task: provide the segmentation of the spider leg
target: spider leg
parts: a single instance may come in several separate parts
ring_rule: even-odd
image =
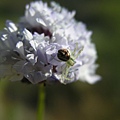
[[[76,59],[83,50],[84,47],[82,45],[82,47],[78,52],[74,58]]]
[[[73,55],[71,56],[75,56],[75,52],[77,51],[78,47],[78,43],[76,43],[76,46],[74,50],[71,54]]]
[[[82,45],[82,47],[78,52],[75,56],[75,54],[78,49],[78,43],[76,43],[76,46],[74,50],[71,54],[73,57],[74,55],[74,59],[76,59],[82,51],[84,47]]]
[[[63,71],[62,72],[61,79],[64,84],[65,79],[66,80],[71,80],[68,78],[69,68],[70,70],[70,65],[68,64],[67,63]]]

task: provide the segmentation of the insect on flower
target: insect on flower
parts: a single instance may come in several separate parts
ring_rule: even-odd
[[[77,62],[75,61],[81,52],[82,52],[83,48],[83,47],[79,50],[77,54],[75,54],[78,47],[78,45],[77,43],[76,47],[73,52],[70,52],[70,50],[63,48],[58,50],[57,56],[59,60],[60,59],[62,61],[66,62],[66,63],[65,67],[62,71],[61,79],[63,83],[65,79],[66,80],[70,80],[70,78],[68,78],[68,75],[70,71],[69,71],[71,66],[75,66],[73,65]]]

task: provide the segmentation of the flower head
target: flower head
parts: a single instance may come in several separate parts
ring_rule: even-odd
[[[47,4],[40,1],[36,1],[38,2],[33,2],[29,5],[26,6],[25,15],[21,18],[19,23],[16,26],[13,22],[9,21],[6,22],[6,28],[1,32],[0,41],[0,52],[1,56],[0,57],[0,78],[8,76],[8,79],[15,80],[21,80],[26,79],[30,82],[34,84],[44,82],[50,83],[53,82],[59,82],[65,84],[73,82],[79,80],[86,81],[90,83],[94,83],[100,79],[100,76],[96,75],[95,72],[97,66],[95,63],[97,56],[95,45],[91,41],[91,36],[92,32],[87,30],[85,25],[81,22],[79,22],[74,19],[75,11],[71,12],[55,3],[56,2],[51,2],[51,6],[49,8]],[[9,71],[6,73],[5,71]]]

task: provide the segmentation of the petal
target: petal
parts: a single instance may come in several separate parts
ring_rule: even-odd
[[[21,56],[22,57],[26,56],[25,55],[24,50],[23,42],[19,41],[16,45],[16,50]]]
[[[17,28],[15,24],[9,20],[7,20],[6,23],[7,29],[8,27],[9,32],[12,32],[10,33],[17,31]]]

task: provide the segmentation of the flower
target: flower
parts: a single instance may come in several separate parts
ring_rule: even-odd
[[[75,11],[71,12],[64,8],[52,1],[50,7],[45,3],[41,1],[37,1],[33,2],[26,6],[25,14],[26,15],[22,17],[17,25],[10,21],[6,21],[6,28],[1,32],[0,37],[0,77],[2,78],[7,76],[7,79],[14,80],[23,80],[21,81],[27,80],[33,84],[42,83],[40,82],[50,83],[59,82],[65,84],[73,82],[78,80],[85,81],[92,84],[99,80],[100,80],[100,76],[95,74],[95,71],[98,65],[94,64],[97,58],[97,55],[95,45],[91,41],[91,36],[92,32],[87,30],[85,25],[81,22],[79,22],[74,19]]]

